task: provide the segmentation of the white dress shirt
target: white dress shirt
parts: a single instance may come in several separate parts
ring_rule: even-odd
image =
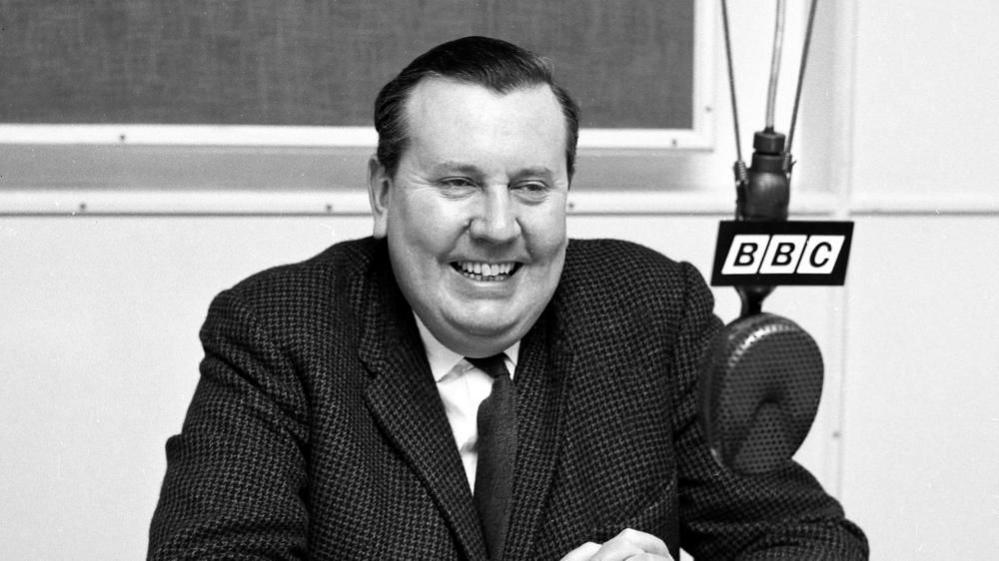
[[[435,380],[469,484],[470,489],[474,489],[477,458],[477,414],[480,403],[491,393],[493,379],[489,375],[472,365],[461,355],[449,349],[434,337],[415,313],[414,315],[427,356],[431,371]],[[512,377],[515,371],[519,348],[519,341],[505,350],[505,363]]]

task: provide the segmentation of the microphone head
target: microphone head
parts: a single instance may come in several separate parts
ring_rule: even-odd
[[[721,330],[709,346],[702,372],[701,418],[712,454],[719,465],[743,474],[760,474],[778,469],[788,462],[806,437],[815,418],[821,395],[824,368],[820,350],[811,336],[793,321],[773,314],[760,313],[738,319]]]

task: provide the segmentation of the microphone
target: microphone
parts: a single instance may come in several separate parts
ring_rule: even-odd
[[[823,385],[824,364],[818,345],[804,329],[788,318],[762,311],[762,303],[778,284],[843,284],[852,233],[852,222],[788,222],[790,156],[784,152],[784,135],[769,129],[755,133],[752,165],[737,183],[737,220],[720,223],[711,285],[735,285],[743,304],[739,318],[725,326],[708,346],[701,369],[701,420],[712,455],[721,466],[746,476],[774,471],[788,463],[807,435],[815,419]]]
[[[740,317],[723,328],[707,348],[702,367],[700,417],[712,455],[721,466],[742,474],[766,473],[785,466],[803,442],[815,418],[821,394],[824,368],[819,347],[807,332],[791,320],[762,311],[762,303],[777,285],[843,285],[854,224],[847,222],[792,222],[787,220],[792,166],[791,147],[817,1],[812,0],[802,54],[787,146],[784,135],[774,131],[774,111],[784,27],[784,3],[778,1],[765,129],[754,134],[751,167],[747,169],[741,155],[739,125],[726,2],[721,2],[737,156],[734,168],[737,193],[735,220],[720,223],[711,285],[734,285],[742,301]]]

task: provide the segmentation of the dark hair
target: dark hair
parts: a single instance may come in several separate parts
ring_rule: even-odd
[[[377,158],[389,176],[394,176],[401,156],[408,142],[405,120],[405,104],[410,92],[422,79],[430,77],[444,77],[484,86],[499,93],[506,93],[523,87],[547,84],[559,102],[566,121],[566,159],[569,178],[573,176],[578,135],[579,109],[567,91],[554,82],[550,63],[546,59],[513,44],[493,38],[471,36],[444,43],[417,57],[392,80],[382,88],[375,101],[374,112],[375,127],[379,135]]]

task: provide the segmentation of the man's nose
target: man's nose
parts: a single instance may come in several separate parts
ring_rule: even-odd
[[[512,202],[508,188],[504,187],[489,187],[483,190],[480,204],[470,224],[470,233],[475,238],[498,243],[507,242],[517,237],[520,233],[520,226],[516,216],[514,203]]]

